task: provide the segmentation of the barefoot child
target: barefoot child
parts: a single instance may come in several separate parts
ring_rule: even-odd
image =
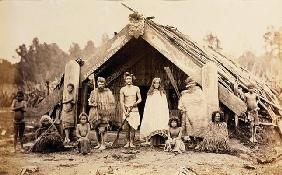
[[[199,146],[199,150],[203,151],[212,152],[219,153],[217,152],[225,153],[230,151],[228,134],[227,125],[223,120],[223,114],[219,111],[215,111],[212,115],[212,121],[209,125],[206,131],[206,133],[204,139],[200,144]]]
[[[91,124],[87,123],[87,118],[88,118],[87,114],[83,112],[84,113],[81,113],[79,117],[80,123],[77,125],[76,134],[78,138],[78,149],[79,153],[86,154],[90,153],[90,142],[88,138],[89,133],[90,129],[90,125]]]
[[[182,128],[180,127],[179,120],[176,118],[171,118],[169,121],[168,139],[169,140],[166,140],[165,146],[164,150],[167,151],[171,151],[181,153],[184,151],[185,151],[185,146],[182,140],[181,141],[182,133]]]
[[[256,131],[256,126],[260,125],[259,124],[258,111],[259,110],[258,103],[258,97],[254,91],[255,90],[255,86],[252,84],[248,86],[249,92],[247,93],[245,93],[245,102],[247,103],[248,113],[247,111],[248,120],[250,121],[251,129],[250,128],[251,136],[250,141],[254,143],[254,142],[258,142],[257,141],[255,137]]]
[[[67,85],[67,94],[63,100],[63,107],[61,116],[63,127],[64,132],[65,136],[64,144],[66,144],[66,145],[70,143],[70,133],[73,128],[74,128],[75,118],[75,103],[76,103],[74,99],[74,85],[70,83],[70,84]]]
[[[11,107],[12,111],[14,111],[14,150],[16,153],[16,147],[18,140],[18,136],[20,141],[21,146],[21,150],[23,153],[23,140],[25,127],[24,114],[24,113],[26,110],[27,105],[25,100],[24,99],[24,92],[20,90],[17,93],[16,97],[13,101]]]

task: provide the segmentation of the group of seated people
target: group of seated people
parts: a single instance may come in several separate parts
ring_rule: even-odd
[[[182,153],[186,150],[184,142],[190,141],[194,141],[193,143],[197,144],[196,149],[200,151],[218,152],[222,152],[230,150],[228,143],[228,134],[226,124],[223,120],[223,114],[219,111],[215,111],[212,116],[212,121],[207,128],[204,138],[197,138],[201,141],[195,142],[196,138],[192,137],[183,137],[181,123],[179,119],[175,117],[169,119],[168,125],[168,129],[165,135],[164,151],[171,152]],[[59,133],[50,116],[45,115],[40,118],[40,128],[36,132],[36,140],[31,150],[33,152],[48,152],[64,150],[63,137]],[[84,112],[79,115],[79,123],[76,128],[77,148],[78,152],[82,154],[89,154],[91,150],[91,144],[89,136],[91,129],[90,125],[88,121],[88,115]]]

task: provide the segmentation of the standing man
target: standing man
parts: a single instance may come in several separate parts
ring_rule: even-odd
[[[142,101],[139,87],[133,85],[133,79],[134,75],[127,72],[124,74],[124,78],[126,85],[120,89],[120,101],[123,112],[123,120],[127,120],[125,122],[126,136],[127,142],[125,146],[123,147],[135,147],[133,143],[134,143],[135,136],[135,132],[140,124],[140,117],[137,105]]]
[[[90,106],[89,117],[89,121],[91,128],[95,130],[97,139],[98,141],[98,145],[94,148],[101,150],[102,150],[106,149],[105,142],[105,137],[106,133],[109,123],[109,119],[112,114],[113,114],[115,106],[115,100],[111,90],[107,88],[105,88],[105,82],[106,84],[105,78],[101,77],[98,77],[98,81],[97,82],[98,88],[93,90],[88,101]]]
[[[27,104],[25,100],[24,99],[24,92],[20,90],[17,93],[16,97],[13,101],[11,107],[12,111],[14,111],[14,152],[16,152],[16,146],[19,138],[21,146],[21,150],[22,152],[24,151],[23,146],[23,141],[25,126],[24,116],[24,112],[26,112]]]

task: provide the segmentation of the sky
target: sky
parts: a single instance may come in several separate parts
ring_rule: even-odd
[[[119,1],[109,0],[105,1],[99,0],[15,0],[0,0],[0,57],[8,60],[14,63],[19,60],[15,50],[19,45],[24,43],[29,45],[34,37],[38,37],[41,42],[52,43],[56,43],[65,51],[67,52],[72,42],[79,43],[82,49],[88,40],[93,40],[96,46],[100,45],[102,34],[107,33],[111,38],[114,32],[119,32],[128,22],[128,16],[131,12],[120,4],[122,2],[146,16],[155,16],[154,21],[163,25],[170,25],[175,27],[198,43],[202,43],[205,36],[210,33],[217,35],[221,41],[221,45],[225,54],[237,57],[247,50],[253,51],[257,56],[264,52],[264,41],[262,36],[266,32],[267,27],[271,25],[278,29],[282,24],[282,0],[181,0],[172,1],[164,0],[160,1],[140,0]]]

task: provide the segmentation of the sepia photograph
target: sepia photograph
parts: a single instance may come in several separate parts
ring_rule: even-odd
[[[282,175],[282,0],[80,0],[0,0],[0,175]]]

